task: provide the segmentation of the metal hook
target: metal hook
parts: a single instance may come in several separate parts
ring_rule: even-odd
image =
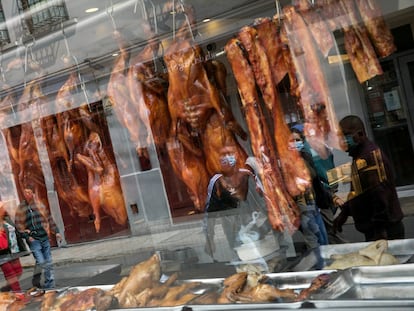
[[[110,11],[108,7],[107,8],[107,13],[109,16],[111,20],[112,24],[114,30],[117,30],[117,28],[114,17],[113,16],[114,8],[112,0],[110,2]]]
[[[182,10],[188,27],[191,35],[192,39],[195,40],[194,34],[192,28],[191,29],[191,24],[186,11],[184,5],[183,1],[181,0],[180,1],[180,6]]]
[[[281,22],[281,12],[282,10],[281,5],[279,0],[275,0],[276,13],[278,20],[279,25]]]
[[[158,24],[156,10],[154,3],[150,0],[148,0],[151,6],[153,17],[154,26],[154,30],[155,34],[158,34]]]

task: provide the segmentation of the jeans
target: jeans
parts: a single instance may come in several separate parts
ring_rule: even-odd
[[[40,285],[40,281],[42,270],[44,270],[44,276],[45,280],[44,284],[44,288],[51,288],[55,287],[54,275],[52,261],[51,250],[50,243],[48,239],[42,241],[38,240],[34,240],[30,242],[30,248],[32,252],[36,262],[33,275],[32,283],[36,286]]]

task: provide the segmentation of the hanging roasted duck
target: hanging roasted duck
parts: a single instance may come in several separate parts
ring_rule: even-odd
[[[52,115],[42,118],[42,127],[44,138],[48,152],[51,167],[54,179],[54,186],[60,199],[64,201],[70,210],[71,217],[88,217],[92,214],[92,210],[87,191],[86,185],[80,185],[74,174],[76,170],[69,171],[69,167],[70,165],[66,158],[67,156],[67,152],[66,145],[61,135],[61,131],[59,131],[56,118]]]
[[[259,39],[263,32],[258,32],[254,27],[246,26],[239,31],[238,37],[247,53],[256,82],[261,92],[265,104],[271,116],[271,121],[274,131],[273,135],[284,181],[287,189],[291,196],[297,196],[304,192],[310,185],[310,176],[307,167],[298,151],[290,148],[291,132],[285,121],[284,114],[277,89],[277,84],[273,81],[277,78],[273,76],[272,71],[267,55],[270,51],[265,50],[261,43],[266,37]],[[264,118],[261,122],[266,122]]]
[[[231,39],[225,46],[226,55],[232,68],[245,114],[246,122],[250,132],[251,140],[251,145],[253,153],[259,166],[259,174],[264,187],[264,195],[267,207],[269,221],[274,229],[279,231],[288,230],[291,234],[299,227],[299,211],[295,203],[287,191],[277,164],[277,159],[275,150],[269,129],[264,121],[264,117],[258,95],[256,91],[256,85],[253,72],[240,47],[240,42],[236,39]]]
[[[207,195],[207,189],[210,177],[209,173],[207,172],[204,155],[198,156],[188,151],[182,143],[176,137],[172,135],[167,142],[167,149],[172,167],[177,177],[186,185],[188,194],[194,205],[196,211],[200,213],[204,212],[204,207]]]
[[[157,73],[154,65],[155,59],[159,49],[160,42],[155,39],[149,39],[148,43],[138,55],[131,59],[130,63],[131,65],[128,71],[128,82],[132,104],[138,112],[141,121],[145,126],[147,134],[146,142],[149,146],[153,139],[156,146],[164,149],[170,130],[170,126],[171,120],[165,95],[163,81],[159,74]]]
[[[185,6],[184,10],[189,22],[184,24],[178,31],[174,40],[164,54],[164,60],[168,70],[168,103],[172,124],[172,133],[177,136],[187,149],[199,155],[201,154],[193,138],[198,137],[202,133],[211,114],[215,111],[223,122],[223,124],[236,134],[243,136],[243,132],[228,108],[224,108],[221,96],[219,90],[212,81],[208,74],[205,63],[205,56],[200,46],[195,43],[191,36],[192,35],[190,26],[194,24],[194,19],[193,12]],[[187,127],[188,125],[191,137],[185,137],[186,128],[183,130],[179,127]]]
[[[127,220],[127,215],[118,171],[114,161],[104,148],[98,134],[94,132],[89,134],[89,138],[85,145],[84,154],[77,153],[76,158],[86,167],[88,174],[88,191],[90,200],[95,218],[94,222],[96,231],[99,232],[101,225],[101,209],[120,225],[124,225]]]
[[[146,150],[147,146],[148,146],[146,141],[147,137],[146,129],[141,121],[139,111],[132,102],[130,94],[130,89],[128,85],[127,72],[127,62],[129,57],[129,53],[126,49],[124,39],[119,31],[114,31],[114,38],[118,43],[120,52],[114,64],[110,77],[107,89],[107,94],[114,110],[118,120],[128,131],[130,140],[134,143],[136,150],[138,156],[146,156],[142,154],[142,150]]]
[[[296,73],[300,94],[299,103],[305,119],[304,126],[304,132],[307,139],[312,148],[323,158],[328,157],[328,150],[325,145],[340,150],[344,150],[344,142],[342,134],[336,118],[332,98],[329,92],[328,85],[311,35],[302,17],[298,14],[293,6],[285,6],[283,9],[285,19],[283,25],[288,40],[292,58]]]

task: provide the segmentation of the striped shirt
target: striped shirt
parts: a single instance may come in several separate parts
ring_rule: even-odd
[[[27,203],[24,199],[19,206],[16,215],[15,221],[18,231],[22,233],[22,235],[26,240],[30,237],[43,241],[48,239],[48,229],[49,227],[51,232],[58,233],[59,231],[50,213],[46,209],[43,205],[38,206],[34,203],[27,204]],[[46,218],[40,210],[40,209],[44,209],[44,212],[48,215]],[[31,232],[26,232],[28,230]]]

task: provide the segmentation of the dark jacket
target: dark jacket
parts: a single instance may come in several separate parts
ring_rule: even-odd
[[[385,230],[391,224],[402,221],[403,213],[401,209],[397,194],[390,162],[384,153],[372,142],[368,140],[357,146],[348,153],[353,157],[352,166],[353,184],[351,190],[356,192],[356,196],[347,202],[343,207],[342,213],[353,217],[356,229],[363,233]],[[381,155],[375,159],[374,153]],[[358,185],[354,182],[356,176],[360,177],[356,179]],[[354,186],[357,185],[358,189]]]

